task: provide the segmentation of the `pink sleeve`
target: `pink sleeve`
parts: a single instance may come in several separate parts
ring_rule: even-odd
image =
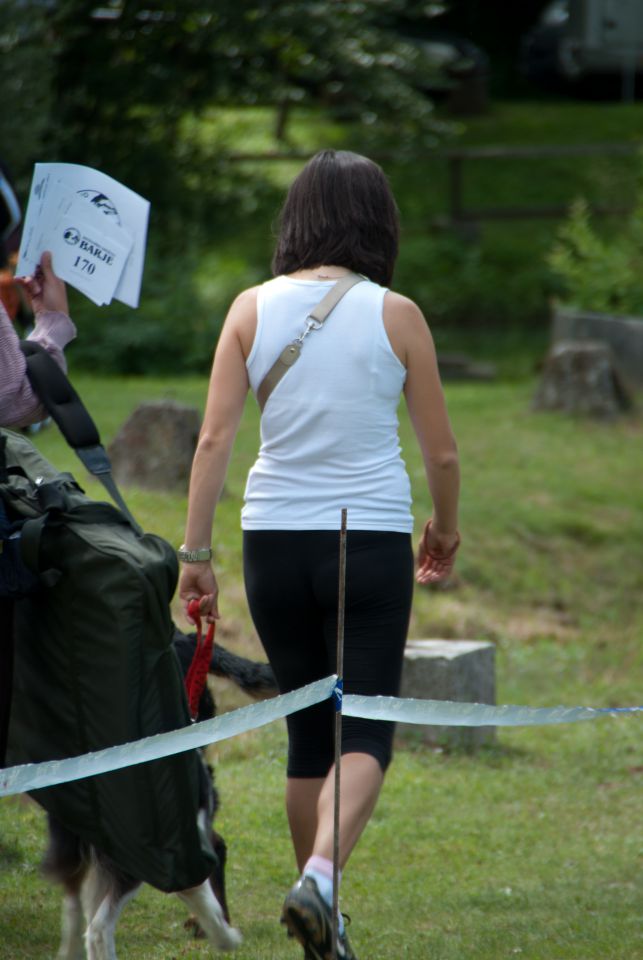
[[[76,336],[76,329],[70,318],[62,312],[44,311],[36,315],[35,322],[35,328],[27,339],[40,343],[52,356],[63,370],[67,370],[64,349],[67,345]]]
[[[47,414],[34,393],[26,375],[26,362],[19,345],[18,336],[4,308],[0,302],[0,425],[18,427],[46,418]],[[49,311],[44,311],[36,316],[35,328],[29,338],[40,343],[53,357],[60,366],[65,369],[64,347],[76,334],[75,326],[66,314]]]

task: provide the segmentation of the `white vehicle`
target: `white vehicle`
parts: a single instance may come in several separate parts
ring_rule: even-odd
[[[526,74],[535,81],[551,81],[560,80],[574,82],[605,77],[621,77],[625,88],[629,80],[632,89],[637,72],[643,74],[643,0],[555,0],[545,8],[538,23],[524,39],[522,59]]]

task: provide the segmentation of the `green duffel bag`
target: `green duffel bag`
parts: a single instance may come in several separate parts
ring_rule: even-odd
[[[42,582],[39,590],[14,602],[14,676],[6,764],[36,763],[78,755],[185,726],[190,720],[180,666],[171,644],[173,630],[169,605],[178,579],[175,551],[160,537],[142,533],[118,508],[88,499],[70,474],[60,474],[23,436],[0,429],[0,496],[13,519],[26,520],[21,531],[21,556]],[[200,760],[195,750],[116,771],[35,791],[32,797],[68,828],[109,855],[123,871],[162,890],[173,891],[199,885],[213,870],[214,853],[197,826]]]

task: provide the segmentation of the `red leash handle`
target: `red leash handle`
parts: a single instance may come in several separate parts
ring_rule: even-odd
[[[211,660],[214,639],[215,623],[210,623],[205,639],[203,639],[199,601],[195,599],[188,603],[188,613],[195,623],[197,636],[194,655],[185,679],[185,685],[190,713],[192,720],[197,720],[199,703],[206,684]]]

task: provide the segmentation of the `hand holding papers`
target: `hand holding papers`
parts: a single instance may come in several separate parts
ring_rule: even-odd
[[[149,208],[148,201],[101,172],[78,164],[35,164],[16,275],[23,276],[34,272],[44,250],[51,250],[55,273],[99,305],[109,304],[113,297],[133,307],[138,306],[143,268]]]

